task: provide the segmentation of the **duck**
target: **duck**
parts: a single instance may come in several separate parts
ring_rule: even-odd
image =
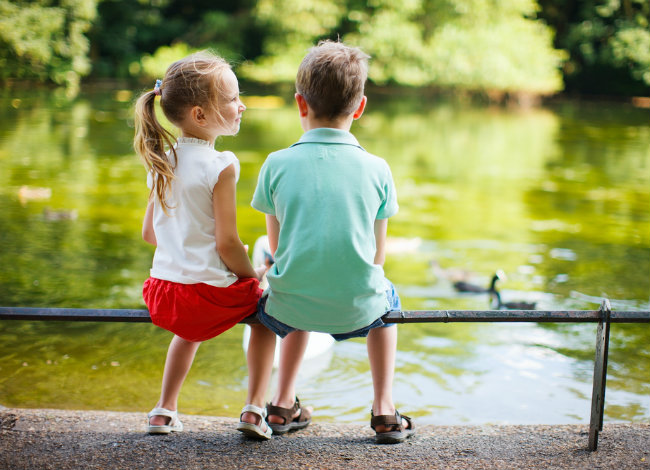
[[[495,273],[491,280],[490,287],[485,287],[474,284],[464,281],[457,281],[453,283],[453,286],[457,291],[465,293],[486,293],[490,292],[495,291],[495,287],[496,283],[500,278],[498,273]]]
[[[496,288],[496,282],[499,280],[505,280],[506,278],[505,274],[502,270],[498,270],[495,274],[492,281],[491,287],[489,291],[491,301],[490,304],[492,309],[499,310],[505,309],[506,310],[535,310],[536,306],[536,302],[518,301],[503,302],[500,294]]]

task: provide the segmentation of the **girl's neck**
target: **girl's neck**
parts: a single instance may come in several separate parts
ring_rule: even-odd
[[[205,133],[201,132],[192,131],[184,129],[181,129],[181,137],[192,138],[203,140],[209,142],[210,146],[214,146],[217,136],[206,135]]]

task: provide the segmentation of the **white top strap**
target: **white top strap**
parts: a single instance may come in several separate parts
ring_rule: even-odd
[[[242,409],[242,414],[246,412],[249,412],[254,413],[264,418],[266,417],[266,410],[265,408],[261,408],[251,404],[246,404]]]
[[[162,416],[171,418],[173,421],[177,416],[177,411],[174,411],[163,408],[153,408],[148,414],[149,419],[153,416]]]

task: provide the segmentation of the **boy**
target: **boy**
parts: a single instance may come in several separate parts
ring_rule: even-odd
[[[337,340],[366,336],[374,393],[371,424],[378,443],[399,443],[414,433],[411,418],[398,414],[391,399],[397,338],[397,325],[385,325],[380,318],[388,311],[400,309],[399,297],[383,273],[387,219],[398,211],[398,205],[391,173],[386,161],[366,152],[349,131],[353,121],[362,116],[367,100],[364,94],[369,55],[339,42],[325,41],[310,50],[300,65],[296,81],[296,100],[304,133],[299,142],[288,148],[271,154],[262,167],[252,203],[253,207],[265,213],[271,251],[276,261],[268,273],[269,289],[257,308],[260,322],[283,338],[279,371],[279,388],[267,410],[270,425],[275,434],[307,426],[310,421],[310,409],[301,408],[293,389],[310,330],[330,333]]]

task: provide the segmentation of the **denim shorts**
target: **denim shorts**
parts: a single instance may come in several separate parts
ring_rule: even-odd
[[[265,308],[268,295],[268,289],[258,303],[257,316],[258,320],[270,330],[282,338],[297,329],[283,323],[279,321],[265,312]],[[374,328],[395,326],[395,323],[384,323],[380,317],[369,325],[360,329],[346,333],[330,334],[337,341],[341,341],[353,338],[366,338],[370,330]],[[394,286],[388,279],[384,279],[385,283],[385,293],[388,307],[385,313],[401,310],[401,301],[396,291]]]

